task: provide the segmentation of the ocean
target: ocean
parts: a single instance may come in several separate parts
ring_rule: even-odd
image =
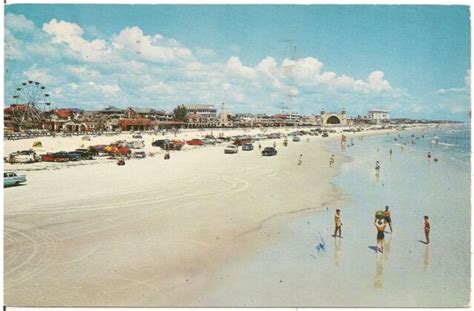
[[[238,280],[229,287],[213,293],[206,301],[212,305],[272,306],[357,307],[460,307],[468,305],[470,292],[470,215],[470,127],[466,125],[456,125],[451,127],[428,130],[412,130],[382,135],[348,139],[349,147],[342,148],[339,140],[327,141],[328,146],[342,164],[333,182],[343,195],[344,200],[325,207],[312,215],[301,217],[287,224],[290,237],[259,251],[258,255],[247,262],[228,268],[229,277]],[[392,212],[393,234],[385,233],[385,250],[383,254],[375,253],[376,237],[373,214],[388,204]],[[334,213],[336,208],[341,208],[343,239],[331,237],[334,231]],[[424,245],[424,214],[429,216],[431,225],[430,244]],[[375,174],[375,161],[380,161],[380,175]],[[307,185],[309,191],[318,185]],[[430,160],[427,155],[429,151],[432,156]]]

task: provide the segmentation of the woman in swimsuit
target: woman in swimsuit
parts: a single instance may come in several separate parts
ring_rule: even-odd
[[[383,252],[384,233],[386,225],[380,218],[379,220],[375,222],[375,225],[377,229],[377,251]]]

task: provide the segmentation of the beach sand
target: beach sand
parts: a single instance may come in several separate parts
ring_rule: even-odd
[[[311,137],[308,143],[305,136],[300,143],[290,141],[288,147],[282,147],[282,139],[277,140],[278,155],[274,157],[262,157],[256,144],[255,150],[231,155],[223,154],[224,145],[212,147],[192,148],[186,151],[172,152],[170,161],[165,161],[161,156],[129,161],[121,168],[111,161],[102,161],[92,165],[81,165],[64,168],[65,164],[56,164],[48,169],[27,172],[28,181],[27,185],[5,189],[5,304],[9,306],[195,306],[204,303],[201,299],[216,289],[226,277],[224,266],[258,255],[262,248],[272,245],[288,235],[287,223],[292,219],[340,203],[344,196],[330,183],[337,170],[328,168],[329,155],[321,137]],[[45,151],[72,150],[82,143],[79,137],[42,139]],[[5,152],[27,148],[31,141],[5,142]],[[95,137],[90,143],[104,143],[119,139],[116,137]],[[262,147],[273,145],[274,140],[261,141]],[[303,165],[297,166],[298,156],[303,153]],[[29,168],[27,164],[5,168]],[[190,139],[196,133],[185,133]]]

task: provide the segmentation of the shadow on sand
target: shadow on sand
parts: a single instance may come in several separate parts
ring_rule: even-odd
[[[377,247],[375,246],[369,246],[367,247],[377,253]]]
[[[419,240],[417,241],[423,244],[427,245],[429,243],[424,242],[426,241]]]

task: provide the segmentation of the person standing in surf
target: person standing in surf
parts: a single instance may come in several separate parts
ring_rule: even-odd
[[[429,218],[428,216],[424,216],[424,229],[426,241],[426,244],[429,244],[430,242],[429,236],[430,232],[430,225]]]
[[[384,230],[385,232],[386,225],[382,219],[379,219],[375,221],[375,225],[377,230],[377,252],[383,252],[384,234]]]
[[[389,210],[389,206],[387,206],[389,205],[385,206],[384,217],[385,223],[389,225],[390,231],[391,234],[393,232],[391,222],[391,211]]]
[[[335,231],[333,236],[336,237],[338,232],[339,232],[339,237],[342,237],[341,229],[342,225],[342,221],[341,219],[340,210],[338,209],[336,209],[335,220]]]

